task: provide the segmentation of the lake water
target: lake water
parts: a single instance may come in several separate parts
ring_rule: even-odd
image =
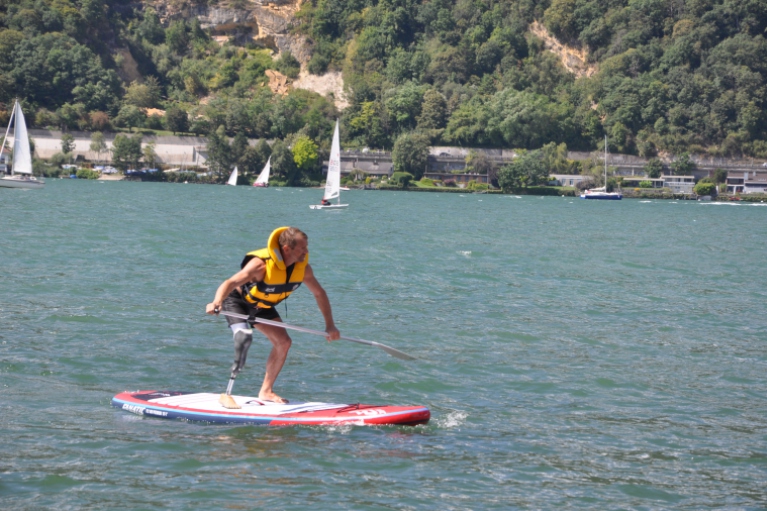
[[[562,198],[356,191],[344,192],[347,211],[313,211],[322,190],[51,180],[42,191],[0,190],[0,506],[4,509],[343,509],[347,510],[626,509],[767,509],[767,205],[625,200],[603,202]],[[110,399],[120,391],[152,388],[220,393],[226,388],[232,344],[224,319],[203,314],[219,283],[236,271],[245,252],[264,246],[269,233],[280,225],[295,225],[308,232],[312,267],[328,293],[341,334],[382,342],[418,357],[413,363],[398,360],[375,348],[298,333],[275,390],[289,399],[426,405],[433,411],[430,424],[416,427],[285,427],[211,425],[140,417],[110,407]],[[322,330],[323,321],[310,293],[302,287],[279,311],[287,322]],[[257,395],[268,345],[257,337],[234,391]]]

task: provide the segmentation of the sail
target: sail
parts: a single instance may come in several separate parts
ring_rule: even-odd
[[[268,181],[270,176],[270,163],[271,157],[269,157],[268,161],[254,183],[254,186],[264,186],[268,185]]]
[[[340,193],[340,173],[341,169],[340,154],[339,127],[338,119],[336,122],[329,160],[326,185],[323,199],[328,200],[339,197]]]
[[[231,174],[227,183],[227,185],[236,186],[238,177],[238,171],[237,167],[235,167]]]
[[[28,134],[24,116],[19,102],[15,102],[15,122],[14,133],[13,156],[13,165],[12,169],[14,174],[32,174],[32,160],[30,150]]]

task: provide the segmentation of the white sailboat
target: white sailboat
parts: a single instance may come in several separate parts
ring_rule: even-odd
[[[340,191],[341,189],[340,182],[341,167],[340,154],[339,123],[337,119],[335,126],[334,134],[331,147],[325,191],[321,204],[317,205],[310,205],[310,209],[335,209],[348,207],[348,204],[341,204],[340,199]],[[330,203],[330,199],[337,199],[336,204]]]
[[[268,161],[257,178],[253,185],[255,187],[269,187],[268,181],[270,176],[270,163],[271,157],[269,157]]]
[[[604,178],[604,186],[593,189],[588,189],[580,195],[580,199],[605,200],[622,200],[622,194],[618,192],[607,192],[607,138],[605,135]]]
[[[26,124],[25,119],[20,104],[17,99],[14,107],[2,145],[0,148],[0,155],[4,151],[11,124],[14,123],[13,146],[13,162],[12,169],[10,174],[0,174],[0,187],[17,188],[25,188],[29,189],[42,188],[45,184],[43,180],[37,178],[32,175],[32,160]]]
[[[235,167],[230,176],[228,180],[227,185],[236,186],[237,184],[238,174],[238,170],[236,166]]]

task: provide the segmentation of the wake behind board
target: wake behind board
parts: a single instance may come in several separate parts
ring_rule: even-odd
[[[244,396],[232,396],[241,409],[226,409],[218,402],[220,394],[208,393],[189,393],[173,391],[144,390],[117,394],[112,400],[113,406],[135,414],[168,419],[182,419],[218,423],[281,425],[413,425],[429,423],[430,415],[429,409],[422,406],[401,406],[354,404],[338,404],[314,402],[279,404]]]

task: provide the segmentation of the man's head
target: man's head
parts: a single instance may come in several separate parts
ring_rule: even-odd
[[[293,227],[289,227],[281,233],[278,240],[285,264],[288,266],[296,262],[303,261],[308,253],[308,237],[304,232],[297,228]]]

